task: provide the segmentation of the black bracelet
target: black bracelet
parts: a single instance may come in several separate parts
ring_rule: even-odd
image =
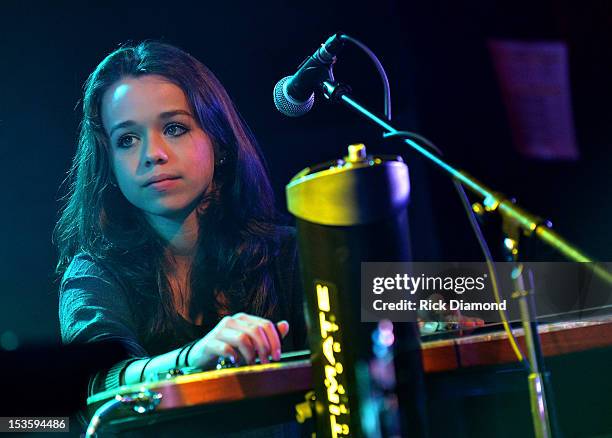
[[[187,343],[189,344],[185,344],[179,351],[176,357],[175,366],[175,368],[179,369],[182,368],[183,364],[182,366],[181,356],[185,351],[187,349],[191,346],[192,343]]]
[[[185,357],[185,363],[186,367],[191,367],[191,365],[189,363],[189,355],[191,351],[198,341],[193,341],[189,346],[186,352]]]
[[[145,370],[148,365],[153,359],[153,357],[152,357],[147,360],[142,368],[140,375],[140,377],[139,381],[142,382],[143,382],[144,378]]]

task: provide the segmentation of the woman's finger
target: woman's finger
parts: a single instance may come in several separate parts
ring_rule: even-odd
[[[280,361],[281,353],[281,339],[288,331],[288,323],[284,320],[284,324],[280,324],[280,328],[270,321],[266,319],[255,316],[242,313],[236,315],[236,319],[245,323],[253,324],[263,329],[263,332],[267,340],[267,345],[269,348],[266,352],[266,364],[268,355],[272,356],[273,360]]]
[[[253,363],[256,355],[256,348],[250,335],[243,331],[227,327],[217,333],[216,338],[229,344],[233,347],[237,348],[246,363]]]
[[[272,321],[265,320],[260,327],[262,331],[267,337],[271,349],[270,354],[273,360],[277,361],[280,360],[281,352],[281,344],[279,335],[274,323],[270,322]]]
[[[277,322],[276,327],[282,339],[284,339],[288,333],[290,328],[290,326],[288,322],[284,320]]]
[[[245,319],[236,319],[235,323],[237,326],[237,330],[243,331],[250,336],[255,346],[261,363],[270,363],[268,358],[270,355],[275,356],[271,353],[274,351],[271,346],[271,342],[264,328],[256,323]]]

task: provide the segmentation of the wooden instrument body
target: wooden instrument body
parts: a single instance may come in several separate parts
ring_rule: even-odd
[[[128,430],[166,422],[172,419],[198,416],[209,433],[236,432],[254,425],[265,426],[294,420],[295,404],[304,400],[304,396],[312,387],[310,363],[307,359],[292,362],[258,365],[178,376],[170,380],[128,386],[94,395],[87,400],[90,415],[103,403],[119,393],[128,394],[147,389],[161,393],[162,400],[154,412],[141,415],[126,408],[119,409],[111,416],[110,425],[113,430]],[[452,417],[454,412],[455,423],[465,421],[465,402],[472,397],[518,398],[519,413],[526,418],[525,427],[530,426],[525,369],[517,364],[504,332],[497,332],[422,343],[422,354],[427,386],[430,423],[438,426],[442,423],[432,421],[432,414],[436,417],[443,411],[447,420],[446,425],[453,424]],[[539,327],[543,351],[548,363],[556,363],[562,370],[565,360],[579,363],[576,380],[588,373],[589,361],[600,360],[591,356],[596,352],[605,361],[612,357],[612,318],[598,321],[548,324]],[[552,378],[554,384],[563,387],[566,377],[555,380],[554,370]],[[524,349],[522,331],[516,330],[515,335]],[[511,423],[510,411],[498,413]],[[602,379],[610,386],[610,378],[603,374]],[[600,370],[603,364],[597,362],[595,368]],[[475,431],[471,430],[465,436],[472,436]]]

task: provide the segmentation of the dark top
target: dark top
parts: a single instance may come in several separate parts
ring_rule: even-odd
[[[214,325],[209,322],[206,326],[199,326],[180,318],[172,334],[160,334],[157,344],[145,345],[139,335],[134,316],[138,310],[133,308],[126,294],[129,293],[115,276],[89,256],[80,252],[75,256],[65,272],[60,285],[59,304],[59,313],[62,342],[67,343],[79,342],[84,343],[113,340],[120,342],[129,354],[127,358],[110,369],[101,371],[91,381],[89,390],[90,394],[120,386],[122,373],[126,366],[136,358],[148,357],[169,351],[204,336]],[[303,296],[300,282],[294,229],[289,227],[279,227],[280,252],[274,260],[272,269],[277,302],[274,313],[270,319],[274,321],[287,320],[290,325],[290,331],[282,343],[283,352],[306,348],[306,330],[303,311]]]

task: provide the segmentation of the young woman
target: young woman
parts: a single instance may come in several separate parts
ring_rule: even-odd
[[[64,343],[120,340],[130,357],[95,376],[89,391],[95,392],[141,381],[153,374],[182,366],[208,367],[225,355],[243,363],[278,361],[282,350],[304,348],[306,338],[296,260],[296,250],[292,228],[277,226],[272,192],[259,151],[252,136],[221,84],[203,64],[178,48],[158,42],[146,42],[120,48],[106,57],[89,77],[84,88],[82,121],[77,151],[69,175],[70,187],[55,236],[59,251],[61,333]]]

